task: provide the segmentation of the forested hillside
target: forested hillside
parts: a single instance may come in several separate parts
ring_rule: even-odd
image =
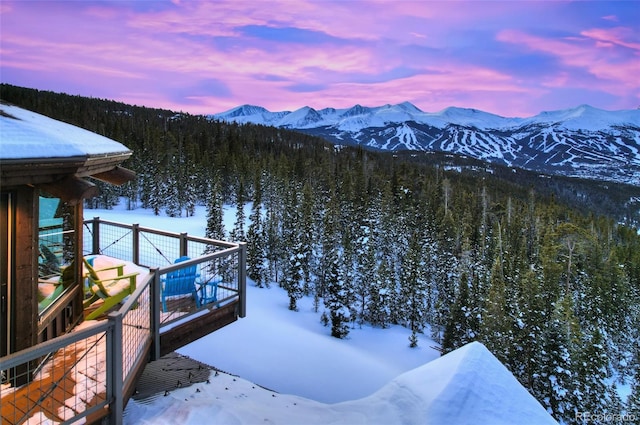
[[[208,205],[207,229],[208,237],[248,241],[249,275],[258,286],[281,285],[287,290],[292,311],[303,295],[315,296],[317,312],[335,337],[346,338],[351,327],[366,323],[378,327],[401,323],[413,332],[408,344],[415,345],[419,332],[430,332],[446,353],[474,339],[483,342],[557,419],[577,424],[576,412],[619,413],[626,408],[640,417],[638,376],[640,360],[640,235],[630,224],[638,223],[637,207],[628,202],[634,195],[640,199],[639,188],[624,186],[606,187],[594,182],[541,177],[518,170],[491,167],[463,158],[411,153],[391,155],[352,148],[337,149],[321,140],[307,135],[269,127],[227,124],[188,114],[2,85],[1,99],[119,140],[135,152],[127,167],[136,170],[139,180],[122,188],[102,187],[102,194],[87,206],[108,207],[124,195],[132,209],[141,206],[175,216],[192,214],[196,204]],[[240,207],[234,229],[222,228],[222,203],[251,206],[248,221]],[[631,383],[633,392],[625,406],[615,387]]]

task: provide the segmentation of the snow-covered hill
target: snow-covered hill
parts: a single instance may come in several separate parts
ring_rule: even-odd
[[[508,118],[473,109],[451,107],[435,113],[424,112],[409,102],[369,108],[359,105],[346,109],[329,108],[318,110],[307,106],[295,111],[271,112],[262,107],[246,105],[212,116],[216,119],[241,123],[254,123],[296,130],[319,136],[336,144],[349,145],[361,145],[371,149],[397,151],[405,150],[446,152],[464,155],[490,162],[552,174],[628,183],[640,186],[640,110],[607,111],[584,105],[564,110],[543,112],[533,117],[521,118]]]
[[[212,375],[208,383],[202,383],[178,390],[147,403],[130,402],[125,413],[125,423],[148,424],[186,424],[217,423],[251,424],[264,423],[293,424],[442,424],[533,424],[558,424],[498,360],[480,343],[474,342],[395,378],[372,395],[361,399],[332,404],[325,404],[293,395],[274,393],[243,379],[224,374]]]

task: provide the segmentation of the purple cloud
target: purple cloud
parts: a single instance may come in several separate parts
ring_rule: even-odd
[[[630,2],[550,2],[312,1],[275,0],[270,2],[222,0],[217,2],[3,1],[0,5],[2,14],[0,64],[2,82],[197,113],[216,113],[244,103],[260,104],[271,110],[292,110],[307,105],[318,108],[395,103],[407,100],[430,112],[453,105],[476,108],[503,115],[520,116],[587,103],[606,109],[636,108],[640,101],[640,87],[637,77],[640,67],[640,11]]]

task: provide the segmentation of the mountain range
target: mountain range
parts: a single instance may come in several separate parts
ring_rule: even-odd
[[[358,105],[344,109],[328,108],[317,110],[307,106],[294,111],[271,112],[261,106],[243,105],[221,113],[212,115],[211,118],[241,124],[250,123],[284,128],[318,136],[338,145],[358,145],[372,150],[442,152],[475,158],[484,161],[543,173],[617,182],[640,186],[640,109],[632,110],[608,111],[584,105],[569,109],[545,112],[526,118],[509,118],[474,109],[451,107],[435,113],[424,112],[408,101],[400,104],[369,107]]]

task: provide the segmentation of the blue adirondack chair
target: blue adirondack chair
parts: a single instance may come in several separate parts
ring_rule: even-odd
[[[196,303],[196,307],[200,307],[200,300],[198,296],[195,280],[198,275],[197,272],[197,265],[190,265],[168,273],[166,275],[162,280],[161,291],[161,295],[163,311],[167,313],[167,308],[166,299],[171,296],[192,295]],[[174,261],[174,264],[189,260],[189,256],[182,256]]]

